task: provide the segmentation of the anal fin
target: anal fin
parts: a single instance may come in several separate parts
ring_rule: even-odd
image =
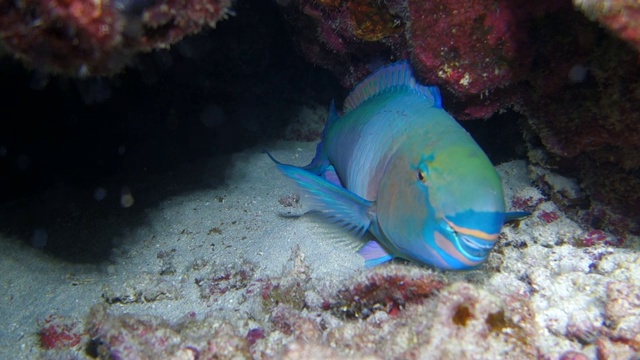
[[[393,256],[388,253],[378,242],[372,240],[366,243],[358,252],[365,260],[365,267],[370,268],[376,266],[393,259]]]

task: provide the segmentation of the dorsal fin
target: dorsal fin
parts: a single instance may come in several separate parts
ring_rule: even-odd
[[[437,87],[421,85],[415,79],[410,63],[406,60],[383,66],[357,85],[344,101],[344,112],[345,114],[361,105],[361,104],[379,94],[389,91],[404,89],[408,89],[421,94],[437,108],[442,108],[440,92]]]
[[[329,113],[326,122],[325,127],[323,130],[323,140],[325,136],[327,129],[340,119],[340,117],[337,110],[335,105],[335,101],[332,100],[330,106]]]

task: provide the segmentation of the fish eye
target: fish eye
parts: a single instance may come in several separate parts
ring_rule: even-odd
[[[426,181],[426,177],[423,171],[419,170],[417,172],[417,179],[421,182],[425,183]]]
[[[432,155],[427,156],[423,156],[418,162],[418,163],[412,166],[413,170],[416,171],[416,179],[425,185],[429,185],[430,166],[434,160]]]

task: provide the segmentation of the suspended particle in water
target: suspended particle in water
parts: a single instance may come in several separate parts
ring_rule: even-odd
[[[105,188],[101,187],[97,187],[94,191],[93,195],[95,200],[97,201],[101,201],[105,199],[107,195],[107,191]]]
[[[134,198],[129,188],[125,186],[122,190],[121,192],[120,201],[121,206],[125,208],[128,208],[134,205]]]

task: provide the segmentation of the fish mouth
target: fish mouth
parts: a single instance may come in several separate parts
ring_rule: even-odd
[[[468,259],[474,261],[480,261],[484,260],[495,245],[499,234],[491,234],[475,229],[471,229],[458,226],[446,218],[444,219],[454,236],[456,249]]]
[[[461,253],[462,253],[468,258],[476,261],[482,259],[486,258],[488,254],[494,246],[495,242],[490,242],[467,235],[463,234],[456,234],[456,238],[458,242],[457,246]]]

